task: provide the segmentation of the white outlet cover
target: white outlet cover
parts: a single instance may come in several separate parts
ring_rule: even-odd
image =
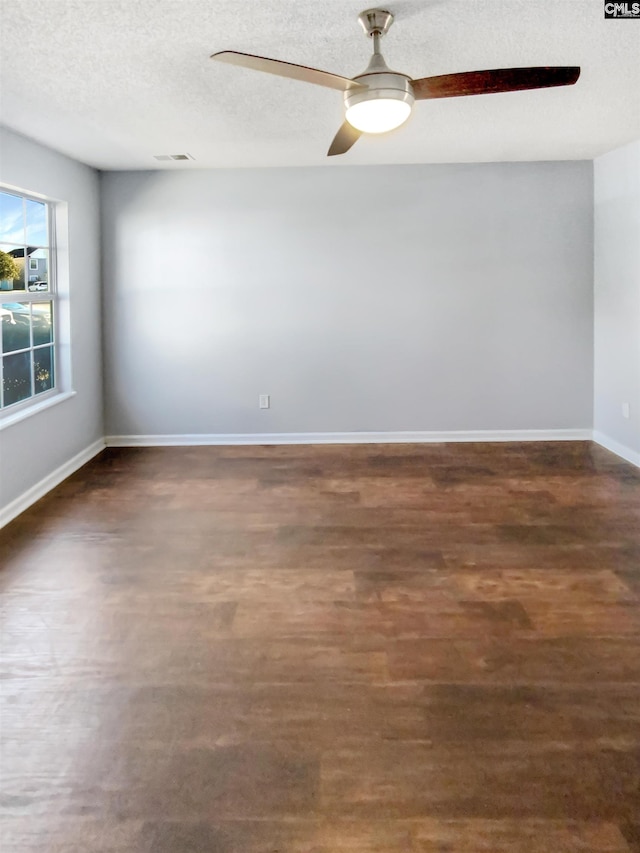
[[[270,395],[266,394],[260,394],[259,397],[259,408],[264,409],[270,409]]]

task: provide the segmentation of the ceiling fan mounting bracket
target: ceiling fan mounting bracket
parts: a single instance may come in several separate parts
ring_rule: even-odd
[[[378,36],[382,36],[386,34],[394,20],[394,15],[388,11],[374,8],[363,11],[359,16],[358,19],[368,37]]]

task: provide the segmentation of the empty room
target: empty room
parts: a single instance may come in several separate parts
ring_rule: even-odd
[[[602,0],[403,0],[373,8],[340,0],[2,0],[0,170],[0,850],[13,853],[640,853],[640,3]]]

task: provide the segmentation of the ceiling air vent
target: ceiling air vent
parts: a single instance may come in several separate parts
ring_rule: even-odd
[[[196,159],[193,156],[187,153],[183,154],[171,154],[153,155],[156,160],[161,161],[192,161]]]

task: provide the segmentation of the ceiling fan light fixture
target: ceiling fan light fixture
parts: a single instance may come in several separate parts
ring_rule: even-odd
[[[414,94],[408,77],[388,70],[380,54],[375,54],[366,72],[353,79],[367,88],[344,92],[345,119],[353,127],[363,133],[378,134],[390,131],[400,126],[409,118],[414,102]]]
[[[411,112],[411,105],[406,101],[393,98],[378,98],[370,100],[364,100],[347,108],[345,118],[352,126],[363,133],[380,134],[393,130],[403,124],[408,118]]]
[[[359,21],[373,45],[373,53],[364,72],[352,78],[348,78],[307,66],[256,55],[227,50],[214,53],[210,57],[215,60],[342,91],[344,100],[345,119],[331,142],[327,155],[332,156],[343,154],[350,150],[361,134],[382,134],[399,127],[408,119],[415,100],[424,100],[573,85],[580,77],[580,66],[554,66],[505,68],[437,75],[415,79],[388,68],[380,49],[380,41],[394,21],[394,15],[385,9],[371,8],[359,14]]]

